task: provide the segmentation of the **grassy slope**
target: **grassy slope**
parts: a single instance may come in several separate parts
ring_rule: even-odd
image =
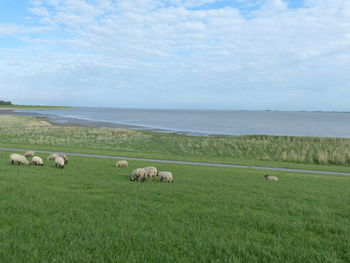
[[[348,221],[350,214],[349,201],[350,177],[340,176],[309,175],[269,172],[280,177],[280,182],[267,182],[262,177],[262,172],[249,170],[161,164],[156,164],[160,169],[173,171],[175,182],[171,184],[154,181],[142,184],[129,182],[128,177],[133,168],[150,164],[142,162],[130,162],[129,168],[115,168],[113,160],[71,157],[68,165],[64,170],[56,169],[50,162],[43,167],[10,165],[7,152],[0,152],[0,262],[214,262],[350,262],[349,244],[350,226]]]
[[[294,168],[350,172],[349,162],[350,140],[346,139],[312,138],[294,137],[260,136],[220,137],[215,138],[186,136],[182,135],[148,132],[76,127],[63,127],[53,126],[34,118],[9,115],[0,115],[0,146],[6,147],[69,152],[75,152],[150,158],[206,162],[229,163],[249,165]],[[318,158],[318,154],[325,154],[329,154],[330,160],[346,158],[346,164],[339,165],[329,164],[315,164],[313,158]],[[289,161],[282,158],[287,151],[294,158]],[[304,157],[304,161],[295,159],[293,155]]]

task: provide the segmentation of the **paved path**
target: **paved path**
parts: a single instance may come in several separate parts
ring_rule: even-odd
[[[73,156],[94,157],[99,158],[120,159],[131,160],[151,162],[166,163],[179,164],[194,165],[214,167],[224,167],[239,168],[248,169],[265,170],[278,171],[291,172],[317,174],[322,174],[341,175],[350,176],[350,173],[342,172],[323,171],[309,170],[300,169],[282,168],[266,167],[256,166],[238,165],[230,164],[208,163],[197,162],[185,161],[163,160],[155,159],[137,158],[129,157],[116,156],[102,155],[89,154],[77,153],[68,153],[64,152],[68,155]],[[6,148],[0,147],[0,150],[13,151],[29,151],[29,150],[42,153],[52,153],[54,152],[48,151],[37,150],[29,149],[24,149]]]

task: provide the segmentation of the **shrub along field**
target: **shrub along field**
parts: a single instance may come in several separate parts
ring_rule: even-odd
[[[147,166],[153,163],[132,161],[127,168],[114,168],[115,160],[81,157],[71,157],[68,166],[63,169],[55,168],[53,162],[45,161],[45,167],[11,165],[8,157],[11,152],[0,150],[0,262],[350,262],[350,256],[350,206],[350,177],[343,176],[309,175],[280,172],[268,172],[281,178],[279,182],[270,182],[263,179],[264,171],[168,164],[155,164],[161,170],[171,170],[174,175],[174,183],[161,183],[158,178],[144,183],[129,181],[129,175],[134,168]],[[48,155],[38,154],[45,159]]]
[[[41,121],[35,118],[10,115],[0,115],[0,146],[7,147],[27,148],[58,151],[89,153],[165,159],[207,162],[230,163],[266,166],[329,170],[350,172],[350,139],[306,137],[271,136],[262,135],[219,137],[199,137],[152,132],[111,129],[104,129],[85,127],[61,127],[52,125],[45,121]]]

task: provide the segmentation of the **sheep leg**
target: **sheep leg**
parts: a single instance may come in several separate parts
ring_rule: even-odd
[[[11,160],[12,165],[15,163],[13,162],[15,161]]]

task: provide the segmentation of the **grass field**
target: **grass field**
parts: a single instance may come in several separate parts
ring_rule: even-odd
[[[309,175],[275,172],[268,173],[280,177],[280,182],[268,182],[263,179],[264,171],[163,164],[155,164],[161,170],[171,170],[174,175],[174,184],[161,183],[157,180],[143,183],[129,181],[129,176],[133,168],[147,166],[152,163],[131,161],[128,168],[115,168],[115,160],[81,157],[71,157],[66,169],[58,169],[47,161],[45,167],[11,165],[8,159],[9,152],[0,150],[0,262],[279,262],[350,262],[350,206],[350,177],[342,176]]]
[[[350,172],[350,139],[276,136],[264,136],[210,137],[197,137],[153,132],[79,127],[63,127],[55,126],[35,118],[10,115],[0,115],[0,147],[28,148],[42,150],[114,155],[122,156],[152,158],[191,161],[225,163],[264,166],[296,168]]]

